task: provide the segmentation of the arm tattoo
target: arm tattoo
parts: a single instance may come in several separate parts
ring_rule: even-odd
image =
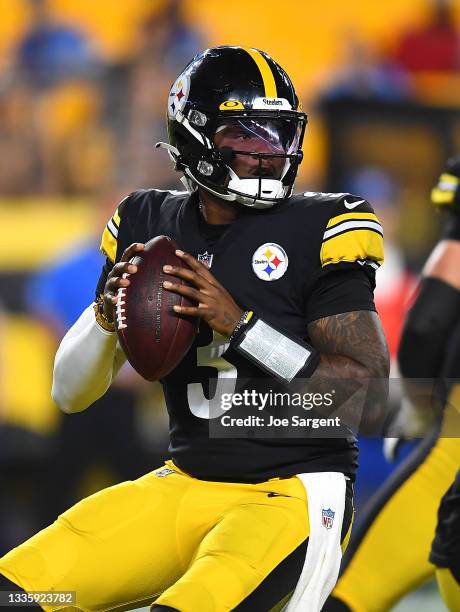
[[[320,352],[321,362],[310,380],[315,392],[324,393],[334,387],[335,397],[333,410],[340,415],[343,421],[355,425],[359,424],[360,432],[376,434],[381,431],[386,420],[386,400],[388,392],[389,358],[388,349],[378,316],[374,311],[353,311],[319,319],[310,323],[308,329],[312,345]]]
[[[339,378],[351,378],[388,377],[389,371],[389,358],[387,345],[377,313],[370,311],[354,311],[323,318],[312,322],[307,326],[312,345],[321,353],[321,364],[318,369],[324,370],[323,375]]]

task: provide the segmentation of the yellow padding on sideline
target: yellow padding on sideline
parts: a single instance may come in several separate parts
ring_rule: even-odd
[[[98,213],[94,202],[83,200],[34,198],[26,199],[9,199],[3,198],[0,202],[0,211],[2,239],[0,243],[0,269],[5,271],[30,270],[39,267],[68,250],[76,249],[76,244],[89,238],[98,222]],[[104,221],[100,223],[101,229]]]
[[[0,421],[25,428],[43,435],[53,433],[59,421],[61,413],[51,400],[52,368],[56,345],[55,341],[43,325],[25,316],[8,315],[2,318],[0,329],[0,361],[2,392],[0,408]]]
[[[371,260],[381,265],[384,259],[383,242],[383,238],[379,233],[366,229],[353,229],[341,234],[337,235],[324,242],[321,249],[320,257],[322,267],[330,264],[342,262],[355,262],[358,260]]]
[[[260,71],[263,80],[265,92],[266,97],[274,98],[278,97],[276,85],[272,71],[268,63],[262,54],[258,50],[250,48],[243,48],[253,59],[257,65]]]

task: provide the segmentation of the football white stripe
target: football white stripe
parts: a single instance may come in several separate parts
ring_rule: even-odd
[[[449,191],[456,188],[458,185],[459,181],[444,179],[446,180],[440,180],[438,184],[438,188],[441,190],[445,191]]]
[[[370,260],[357,260],[357,263],[363,266],[366,265],[367,265],[377,270],[380,266],[377,263]]]
[[[323,238],[323,240],[330,238],[335,235],[345,231],[356,229],[366,229],[366,228],[375,230],[383,236],[383,230],[380,224],[376,222],[368,220],[355,220],[342,223],[325,231]]]
[[[109,229],[115,238],[119,237],[118,236],[118,229],[113,221],[113,219],[110,219],[107,225]]]

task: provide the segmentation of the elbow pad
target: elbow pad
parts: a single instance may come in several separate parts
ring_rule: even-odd
[[[398,361],[401,374],[407,378],[435,378],[439,376],[447,346],[449,337],[460,316],[460,291],[440,279],[428,276],[421,281],[420,290],[416,300],[409,312],[404,325],[398,352]]]

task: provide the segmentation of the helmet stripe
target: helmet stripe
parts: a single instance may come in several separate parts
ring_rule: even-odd
[[[261,74],[264,86],[265,92],[265,97],[275,98],[279,96],[277,96],[277,90],[275,80],[271,69],[267,61],[263,55],[256,49],[243,47],[244,50],[250,55],[257,65]]]

